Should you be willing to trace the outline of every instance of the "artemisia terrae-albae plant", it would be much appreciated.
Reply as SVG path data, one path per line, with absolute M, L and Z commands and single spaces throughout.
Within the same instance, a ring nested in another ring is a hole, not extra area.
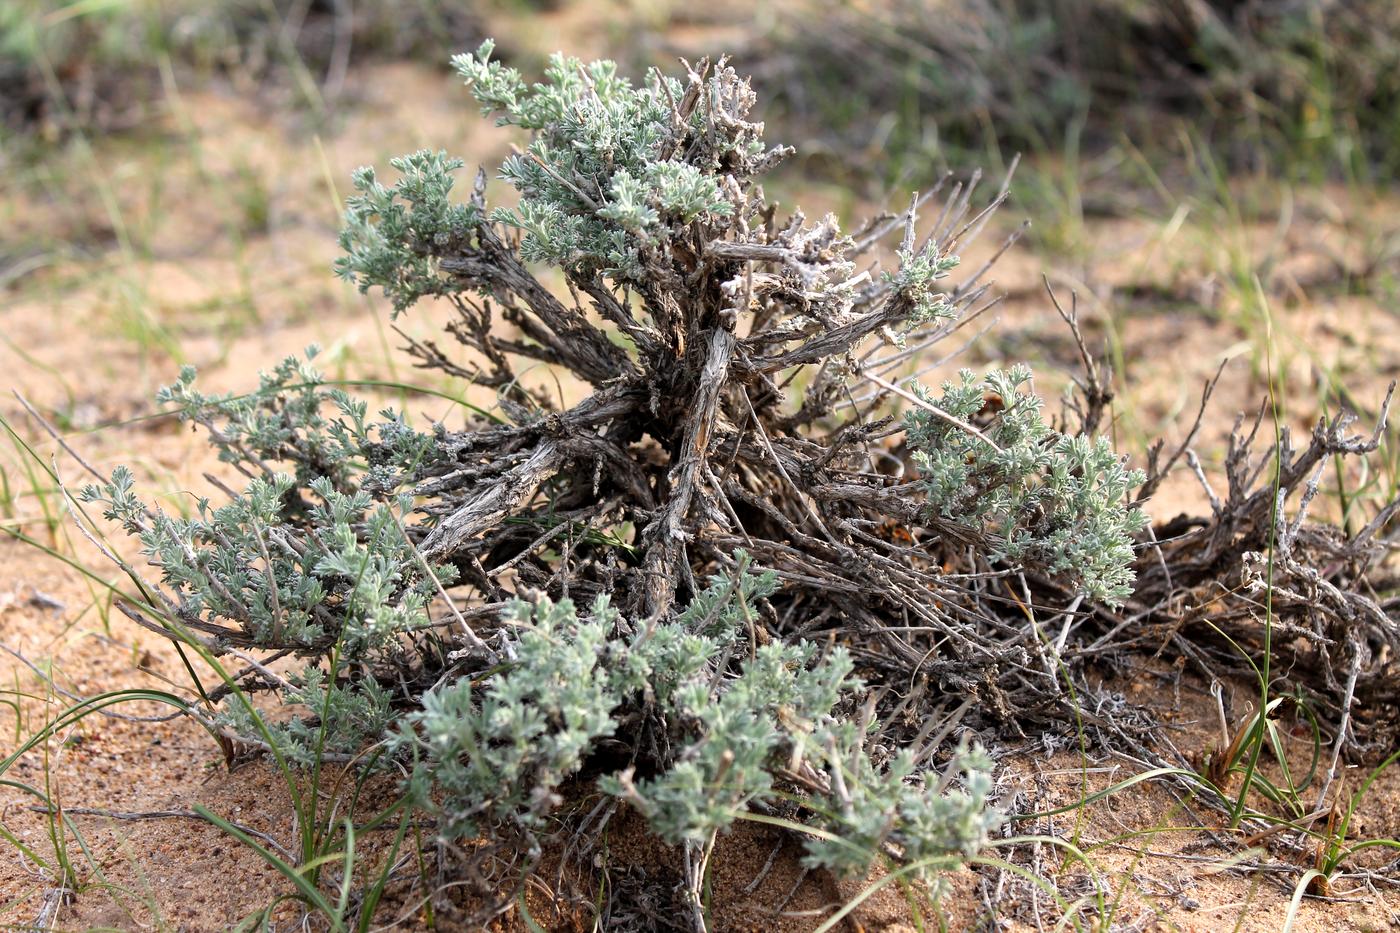
M 391 186 L 368 167 L 356 172 L 336 271 L 364 291 L 381 288 L 398 316 L 428 298 L 449 309 L 459 354 L 413 340 L 407 349 L 420 364 L 497 391 L 496 413 L 418 429 L 392 410 L 371 421 L 365 404 L 325 385 L 305 360 L 289 359 L 247 396 L 203 396 L 189 370 L 161 396 L 207 430 L 221 457 L 248 478 L 245 492 L 177 519 L 141 502 L 126 470 L 85 493 L 137 537 L 162 576 L 146 611 L 221 647 L 301 659 L 287 680 L 249 673 L 247 690 L 272 690 L 303 713 L 275 734 L 294 758 L 382 741 L 413 774 L 408 786 L 449 837 L 489 837 L 537 851 L 569 782 L 586 777 L 685 852 L 695 874 L 719 830 L 750 812 L 823 829 L 807 846 L 811 865 L 860 872 L 881 852 L 916 861 L 974 853 L 997 823 L 987 756 L 966 742 L 950 755 L 928 746 L 946 704 L 981 692 L 995 716 L 1026 683 L 1035 634 L 1015 638 L 986 614 L 980 580 L 1022 579 L 1050 598 L 1117 602 L 1129 594 L 1132 535 L 1144 522 L 1125 495 L 1139 480 L 1101 439 L 1053 431 L 1022 367 L 946 384 L 941 394 L 888 382 L 952 332 L 986 295 L 976 276 L 955 282 L 956 255 L 983 227 L 971 184 L 949 190 L 931 230 L 916 231 L 922 198 L 847 235 L 833 218 L 780 217 L 757 180 L 790 152 L 765 143 L 749 84 L 721 61 L 631 83 L 612 64 L 554 57 L 539 85 L 493 59 L 491 43 L 453 61 L 485 111 L 529 138 L 499 169 L 520 195 L 517 207 L 488 209 L 484 171 L 463 201 L 453 199 L 461 161 L 425 150 L 395 160 Z M 590 391 L 569 407 L 523 384 L 520 367 L 541 363 L 576 376 Z M 864 258 L 888 242 L 898 263 L 886 273 Z M 888 414 L 893 391 L 914 400 L 903 420 Z M 535 267 L 555 267 L 566 289 L 547 288 Z

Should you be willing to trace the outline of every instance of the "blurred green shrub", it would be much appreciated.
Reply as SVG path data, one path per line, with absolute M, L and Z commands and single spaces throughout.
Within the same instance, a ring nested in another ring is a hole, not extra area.
M 5 0 L 0 7 L 0 123 L 13 131 L 38 127 L 51 135 L 75 128 L 119 129 L 140 123 L 160 93 L 159 62 L 202 76 L 224 74 L 252 81 L 294 71 L 302 94 L 319 98 L 319 86 L 339 87 L 352 60 L 374 55 L 393 57 L 418 56 L 445 64 L 451 51 L 478 40 L 480 32 L 475 5 L 436 0 L 102 0 Z
M 778 19 L 771 44 L 755 57 L 754 67 L 777 89 L 787 117 L 820 134 L 840 155 L 872 146 L 915 155 L 982 148 L 990 143 L 1025 152 L 1060 147 L 1069 128 L 1083 125 L 1087 143 L 1105 144 L 1126 132 L 1139 145 L 1170 141 L 1183 122 L 1225 155 L 1232 166 L 1309 173 L 1357 173 L 1390 178 L 1400 166 L 1400 5 L 1391 0 L 970 0 L 958 3 L 896 0 L 857 4 L 811 0 Z

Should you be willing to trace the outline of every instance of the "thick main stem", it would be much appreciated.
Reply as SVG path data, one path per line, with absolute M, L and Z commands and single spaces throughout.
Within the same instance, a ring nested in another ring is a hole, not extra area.
M 662 513 L 648 528 L 646 534 L 649 544 L 643 569 L 646 614 L 649 619 L 659 619 L 669 611 L 674 597 L 676 576 L 685 538 L 683 526 L 691 506 L 699 476 L 710 444 L 722 389 L 727 379 L 735 342 L 734 334 L 723 328 L 716 328 L 711 335 L 705 362 L 686 422 L 682 443 L 669 476 L 670 494 Z

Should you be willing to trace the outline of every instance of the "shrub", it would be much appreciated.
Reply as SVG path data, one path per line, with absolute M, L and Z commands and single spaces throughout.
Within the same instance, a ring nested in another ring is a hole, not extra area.
M 1088 596 L 1119 603 L 1131 593 L 1133 550 L 1132 534 L 1146 527 L 1146 515 L 1121 507 L 1131 489 L 1144 483 L 1145 473 L 1126 469 L 1105 438 L 1058 435 L 1041 420 L 1041 399 L 1022 389 L 1030 382 L 1031 370 L 1019 365 L 1006 372 L 994 371 L 981 380 L 964 370 L 959 384 L 947 383 L 933 407 L 953 418 L 934 417 L 927 409 L 914 408 L 906 415 L 906 426 L 930 507 L 943 517 L 987 529 L 997 560 L 1036 564 L 1077 579 Z M 975 434 L 958 425 L 985 409 L 992 398 L 1000 410 L 986 431 Z
M 167 55 L 175 67 L 201 75 L 220 73 L 256 82 L 271 73 L 301 72 L 300 93 L 322 84 L 337 91 L 351 62 L 370 56 L 444 55 L 449 48 L 481 35 L 474 9 L 432 0 L 299 3 L 283 0 L 126 0 L 120 3 L 69 4 L 48 0 L 9 0 L 0 7 L 0 85 L 7 91 L 0 99 L 0 127 L 23 131 L 37 125 L 53 131 L 128 129 L 151 116 L 149 101 L 161 98 L 158 60 Z
M 1175 143 L 1171 117 L 1179 116 L 1236 164 L 1253 169 L 1261 159 L 1276 158 L 1275 170 L 1358 172 L 1390 179 L 1399 167 L 1392 147 L 1399 118 L 1400 10 L 1387 0 L 1273 2 L 1069 0 L 1053 3 L 1001 0 L 946 4 L 899 0 L 856 6 L 824 0 L 812 0 L 779 17 L 771 42 L 758 44 L 753 52 L 782 94 L 779 105 L 787 117 L 832 142 L 839 154 L 859 153 L 881 132 L 878 122 L 897 113 L 890 150 L 926 160 L 930 146 L 951 153 L 997 141 L 1012 151 L 1061 149 L 1067 131 L 1083 129 L 1091 146 L 1111 145 L 1126 131 L 1138 145 Z
M 458 160 L 425 151 L 394 161 L 399 177 L 387 187 L 370 168 L 356 172 L 337 271 L 364 291 L 381 288 L 397 313 L 443 298 L 454 315 L 448 329 L 468 351 L 459 363 L 431 343 L 410 342 L 417 361 L 498 392 L 496 411 L 418 431 L 392 410 L 371 424 L 366 404 L 325 386 L 307 362 L 288 359 L 249 396 L 203 396 L 188 371 L 161 396 L 207 430 L 222 459 L 247 477 L 246 492 L 180 520 L 141 504 L 125 471 L 84 494 L 135 535 L 163 576 L 150 609 L 220 646 L 236 645 L 305 659 L 292 684 L 254 680 L 326 727 L 283 725 L 277 739 L 303 760 L 313 733 L 344 752 L 381 739 L 412 768 L 410 787 L 449 837 L 490 836 L 536 849 L 568 782 L 586 777 L 643 814 L 660 838 L 698 850 L 754 806 L 830 830 L 807 848 L 810 865 L 859 872 L 882 850 L 924 861 L 973 853 L 996 824 L 986 755 L 963 744 L 936 774 L 925 744 L 937 721 L 898 702 L 892 683 L 1007 696 L 1000 665 L 1014 652 L 957 571 L 1028 575 L 1048 597 L 1121 600 L 1130 586 L 1131 535 L 1142 519 L 1124 503 L 1131 475 L 1101 440 L 1062 434 L 1044 424 L 1022 368 L 986 377 L 1005 404 L 977 429 L 985 387 L 970 375 L 935 401 L 926 393 L 904 423 L 920 476 L 880 472 L 899 422 L 879 414 L 888 397 L 883 377 L 948 335 L 981 292 L 973 278 L 950 287 L 972 191 L 957 196 L 922 243 L 915 240 L 917 206 L 847 236 L 833 218 L 780 220 L 756 180 L 789 151 L 765 145 L 750 86 L 722 62 L 632 84 L 610 63 L 555 57 L 539 85 L 493 60 L 491 43 L 454 61 L 487 113 L 532 135 L 500 172 L 521 193 L 517 208 L 488 210 L 482 173 L 465 203 L 452 200 Z M 567 408 L 520 382 L 521 361 L 566 369 L 591 389 Z M 857 259 L 899 230 L 898 267 L 886 276 L 857 270 Z M 537 279 L 530 262 L 559 268 L 567 300 Z M 411 710 L 391 729 L 390 709 Z

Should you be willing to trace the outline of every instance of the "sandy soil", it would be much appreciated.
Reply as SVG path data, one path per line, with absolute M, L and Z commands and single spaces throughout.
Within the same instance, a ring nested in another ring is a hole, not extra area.
M 0 215 L 22 242 L 63 246 L 0 294 L 0 365 L 7 383 L 64 426 L 69 439 L 99 470 L 127 462 L 168 507 L 209 486 L 202 473 L 222 474 L 201 438 L 165 419 L 128 421 L 151 413 L 153 391 L 184 362 L 196 363 L 209 389 L 246 389 L 259 370 L 312 341 L 327 348 L 322 368 L 364 379 L 410 375 L 378 308 L 331 279 L 340 201 L 352 167 L 426 145 L 491 164 L 510 139 L 484 123 L 444 71 L 394 64 L 356 74 L 336 124 L 319 133 L 256 98 L 212 88 L 172 97 L 168 120 L 144 141 L 98 141 L 91 157 L 72 147 L 40 172 L 40 183 L 4 187 Z M 42 915 L 57 929 L 222 930 L 287 894 L 284 879 L 243 846 L 203 821 L 174 817 L 122 821 L 80 812 L 85 808 L 131 813 L 186 811 L 196 803 L 286 843 L 293 835 L 293 812 L 279 775 L 260 759 L 229 768 L 211 738 L 184 719 L 150 723 L 92 716 L 35 749 L 8 774 L 64 806 L 88 850 L 73 852 L 81 893 L 59 902 L 53 876 L 11 844 L 0 847 L 0 923 L 26 928 Z M 1126 450 L 1189 426 L 1202 381 L 1231 357 L 1198 448 L 1218 458 L 1233 411 L 1256 404 L 1265 387 L 1257 337 L 1213 251 L 1233 248 L 1204 215 L 1176 225 L 1132 215 L 1087 222 L 1081 232 L 1088 262 L 1060 265 L 1059 288 L 1078 290 L 1092 337 L 1109 337 L 1107 309 L 1115 310 L 1121 361 L 1118 432 Z M 1265 838 L 1246 862 L 1241 841 L 1166 784 L 1147 784 L 1082 810 L 1015 828 L 1076 841 L 1116 900 L 1112 929 L 1277 930 L 1283 927 L 1293 886 L 1308 857 Z M 140 685 L 188 695 L 188 676 L 168 645 L 109 609 L 102 588 L 32 546 L 0 540 L 0 680 L 12 689 L 0 714 L 0 750 L 22 740 L 69 702 L 26 665 L 34 664 L 68 694 L 87 696 Z M 1400 331 L 1393 311 L 1336 283 L 1367 260 L 1367 215 L 1379 226 L 1395 204 L 1357 205 L 1346 190 L 1300 194 L 1291 224 L 1245 224 L 1237 248 L 1264 265 L 1282 353 L 1274 363 L 1287 385 L 1307 388 L 1328 371 L 1354 376 L 1358 402 L 1373 406 L 1400 365 Z M 722 840 L 713 862 L 716 929 L 803 931 L 881 878 L 842 881 L 800 871 L 798 845 L 763 827 L 744 827 Z M 1040 286 L 1042 259 L 1024 247 L 998 265 L 1001 325 L 949 366 L 1028 356 L 1041 362 L 1041 389 L 1059 391 L 1073 351 Z M 1035 812 L 1065 805 L 1135 773 L 1134 764 L 1101 752 L 1086 760 L 1063 738 L 1008 751 L 1000 780 L 1007 806 Z M 994 866 L 957 875 L 941 904 L 950 930 L 983 927 L 993 907 L 1010 929 L 1036 929 L 1036 917 L 1058 915 L 1047 893 Z M 1114 688 L 1175 721 L 1174 744 L 1189 754 L 1215 741 L 1214 706 L 1206 691 L 1165 660 L 1115 675 Z M 1400 897 L 1393 872 L 1339 881 L 1330 900 L 1305 900 L 1294 929 L 1376 930 L 1400 927 Z M 27 494 L 20 455 L 6 450 L 1 462 L 19 493 L 7 526 L 99 567 L 92 546 L 77 536 L 58 496 Z M 525 903 L 546 929 L 591 929 L 591 879 L 574 871 L 531 883 Z M 610 824 L 605 856 L 642 889 L 674 875 L 676 854 L 650 844 L 625 812 Z M 559 14 L 505 27 L 534 48 L 564 45 L 585 55 L 609 47 L 607 33 L 567 6 Z M 54 853 L 34 797 L 0 787 L 0 825 L 44 859 Z M 993 853 L 1035 868 L 1071 900 L 1088 890 L 1082 867 L 1049 847 L 1026 845 Z M 892 931 L 916 928 L 910 901 L 891 883 L 862 903 L 842 928 Z M 1388 774 L 1367 801 L 1360 833 L 1400 835 L 1400 785 Z M 406 882 L 393 888 L 377 921 L 409 930 L 425 926 L 426 910 Z M 1160 518 L 1202 507 L 1202 490 L 1185 474 L 1169 483 L 1151 509 Z M 7 393 L 0 408 L 46 460 L 57 452 Z M 377 867 L 393 834 L 372 833 L 360 843 L 364 866 Z M 445 402 L 398 398 L 415 416 L 444 417 Z M 434 314 L 416 312 L 400 323 L 412 333 L 435 333 Z M 277 930 L 299 926 L 299 909 L 286 902 L 274 913 Z M 369 793 L 362 814 L 392 797 L 392 785 Z M 118 706 L 125 715 L 160 715 L 155 703 Z M 66 482 L 81 481 L 78 464 L 58 458 Z M 1319 413 L 1305 405 L 1288 414 L 1301 427 Z M 1232 710 L 1247 710 L 1247 688 L 1235 684 Z M 525 930 L 520 909 L 512 909 L 499 925 Z M 802 201 L 809 214 L 826 208 L 819 193 Z M 1001 221 L 1008 232 L 1021 217 L 1014 208 Z M 587 787 L 572 805 L 592 805 Z

